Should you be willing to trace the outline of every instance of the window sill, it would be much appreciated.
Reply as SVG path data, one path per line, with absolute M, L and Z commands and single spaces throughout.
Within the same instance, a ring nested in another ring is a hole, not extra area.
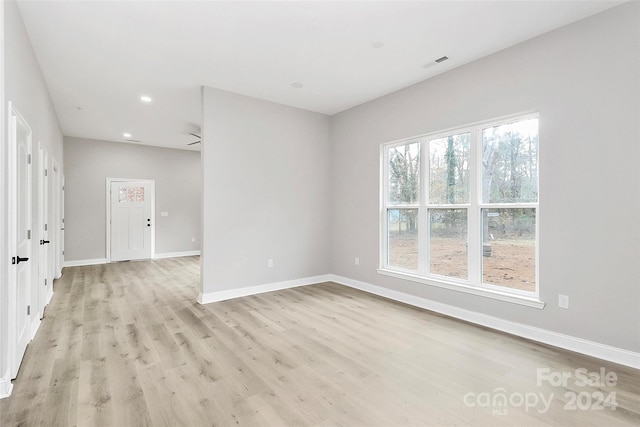
M 539 309 L 545 308 L 545 302 L 539 300 L 538 298 L 518 295 L 490 289 L 479 288 L 467 285 L 450 282 L 442 281 L 430 278 L 426 278 L 408 273 L 385 269 L 379 269 L 376 271 L 380 274 L 400 279 L 408 280 L 416 282 L 446 289 L 470 294 L 498 300 Z

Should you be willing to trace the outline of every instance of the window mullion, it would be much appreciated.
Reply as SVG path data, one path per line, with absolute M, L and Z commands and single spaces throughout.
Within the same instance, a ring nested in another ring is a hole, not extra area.
M 481 267 L 482 263 L 481 256 L 481 236 L 482 229 L 481 218 L 481 211 L 479 206 L 481 194 L 481 188 L 482 160 L 481 155 L 482 151 L 480 146 L 481 138 L 479 137 L 480 131 L 477 130 L 471 133 L 470 151 L 471 163 L 469 198 L 470 203 L 467 214 L 468 240 L 467 250 L 468 252 L 468 278 L 471 283 L 481 283 Z
M 423 140 L 420 144 L 420 206 L 418 212 L 418 272 L 423 275 L 428 274 L 428 251 L 428 212 L 427 208 L 429 201 L 429 157 L 428 140 Z

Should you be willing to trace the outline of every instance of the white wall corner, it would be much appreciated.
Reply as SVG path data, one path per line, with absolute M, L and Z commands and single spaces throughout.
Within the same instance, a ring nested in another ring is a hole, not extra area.
M 65 260 L 64 265 L 64 267 L 68 267 L 85 266 L 91 265 L 106 264 L 107 262 L 106 258 L 100 258 L 102 259 L 97 259 L 75 260 L 68 260 L 70 261 Z
M 0 399 L 5 398 L 10 396 L 13 388 L 13 385 L 10 378 L 9 379 L 9 374 L 7 371 L 4 376 L 0 378 Z
M 197 301 L 201 304 L 206 304 L 216 302 L 247 296 L 297 287 L 322 283 L 331 281 L 331 275 L 320 275 L 286 281 L 265 284 L 235 289 L 200 294 Z
M 336 275 L 330 274 L 328 280 L 343 285 L 411 305 L 507 333 L 564 349 L 635 368 L 640 370 L 640 353 L 603 344 L 535 327 L 490 316 L 408 294 L 356 280 Z

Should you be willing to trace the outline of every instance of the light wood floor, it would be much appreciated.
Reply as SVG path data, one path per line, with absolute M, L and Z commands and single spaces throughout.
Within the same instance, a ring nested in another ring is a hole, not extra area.
M 640 371 L 519 339 L 331 283 L 292 289 L 201 306 L 195 302 L 198 292 L 199 258 L 193 257 L 69 268 L 55 285 L 55 294 L 37 335 L 29 346 L 11 397 L 0 401 L 0 426 L 49 426 L 320 426 L 549 425 L 640 425 Z M 536 382 L 537 369 L 548 369 L 547 373 L 575 372 L 579 367 L 595 373 L 602 368 L 617 375 L 615 386 L 579 386 L 574 375 L 565 386 Z M 617 409 L 588 409 L 602 401 L 598 395 L 616 397 Z M 492 400 L 499 396 L 507 397 L 506 406 Z M 552 401 L 547 409 L 540 399 Z M 576 410 L 569 409 L 576 395 Z

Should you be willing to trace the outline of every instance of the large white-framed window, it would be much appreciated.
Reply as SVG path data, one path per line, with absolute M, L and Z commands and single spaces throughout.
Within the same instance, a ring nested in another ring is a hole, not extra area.
M 538 264 L 539 182 L 539 114 L 532 113 L 483 122 L 388 143 L 381 145 L 380 273 L 433 285 L 541 308 L 545 305 L 539 301 Z

